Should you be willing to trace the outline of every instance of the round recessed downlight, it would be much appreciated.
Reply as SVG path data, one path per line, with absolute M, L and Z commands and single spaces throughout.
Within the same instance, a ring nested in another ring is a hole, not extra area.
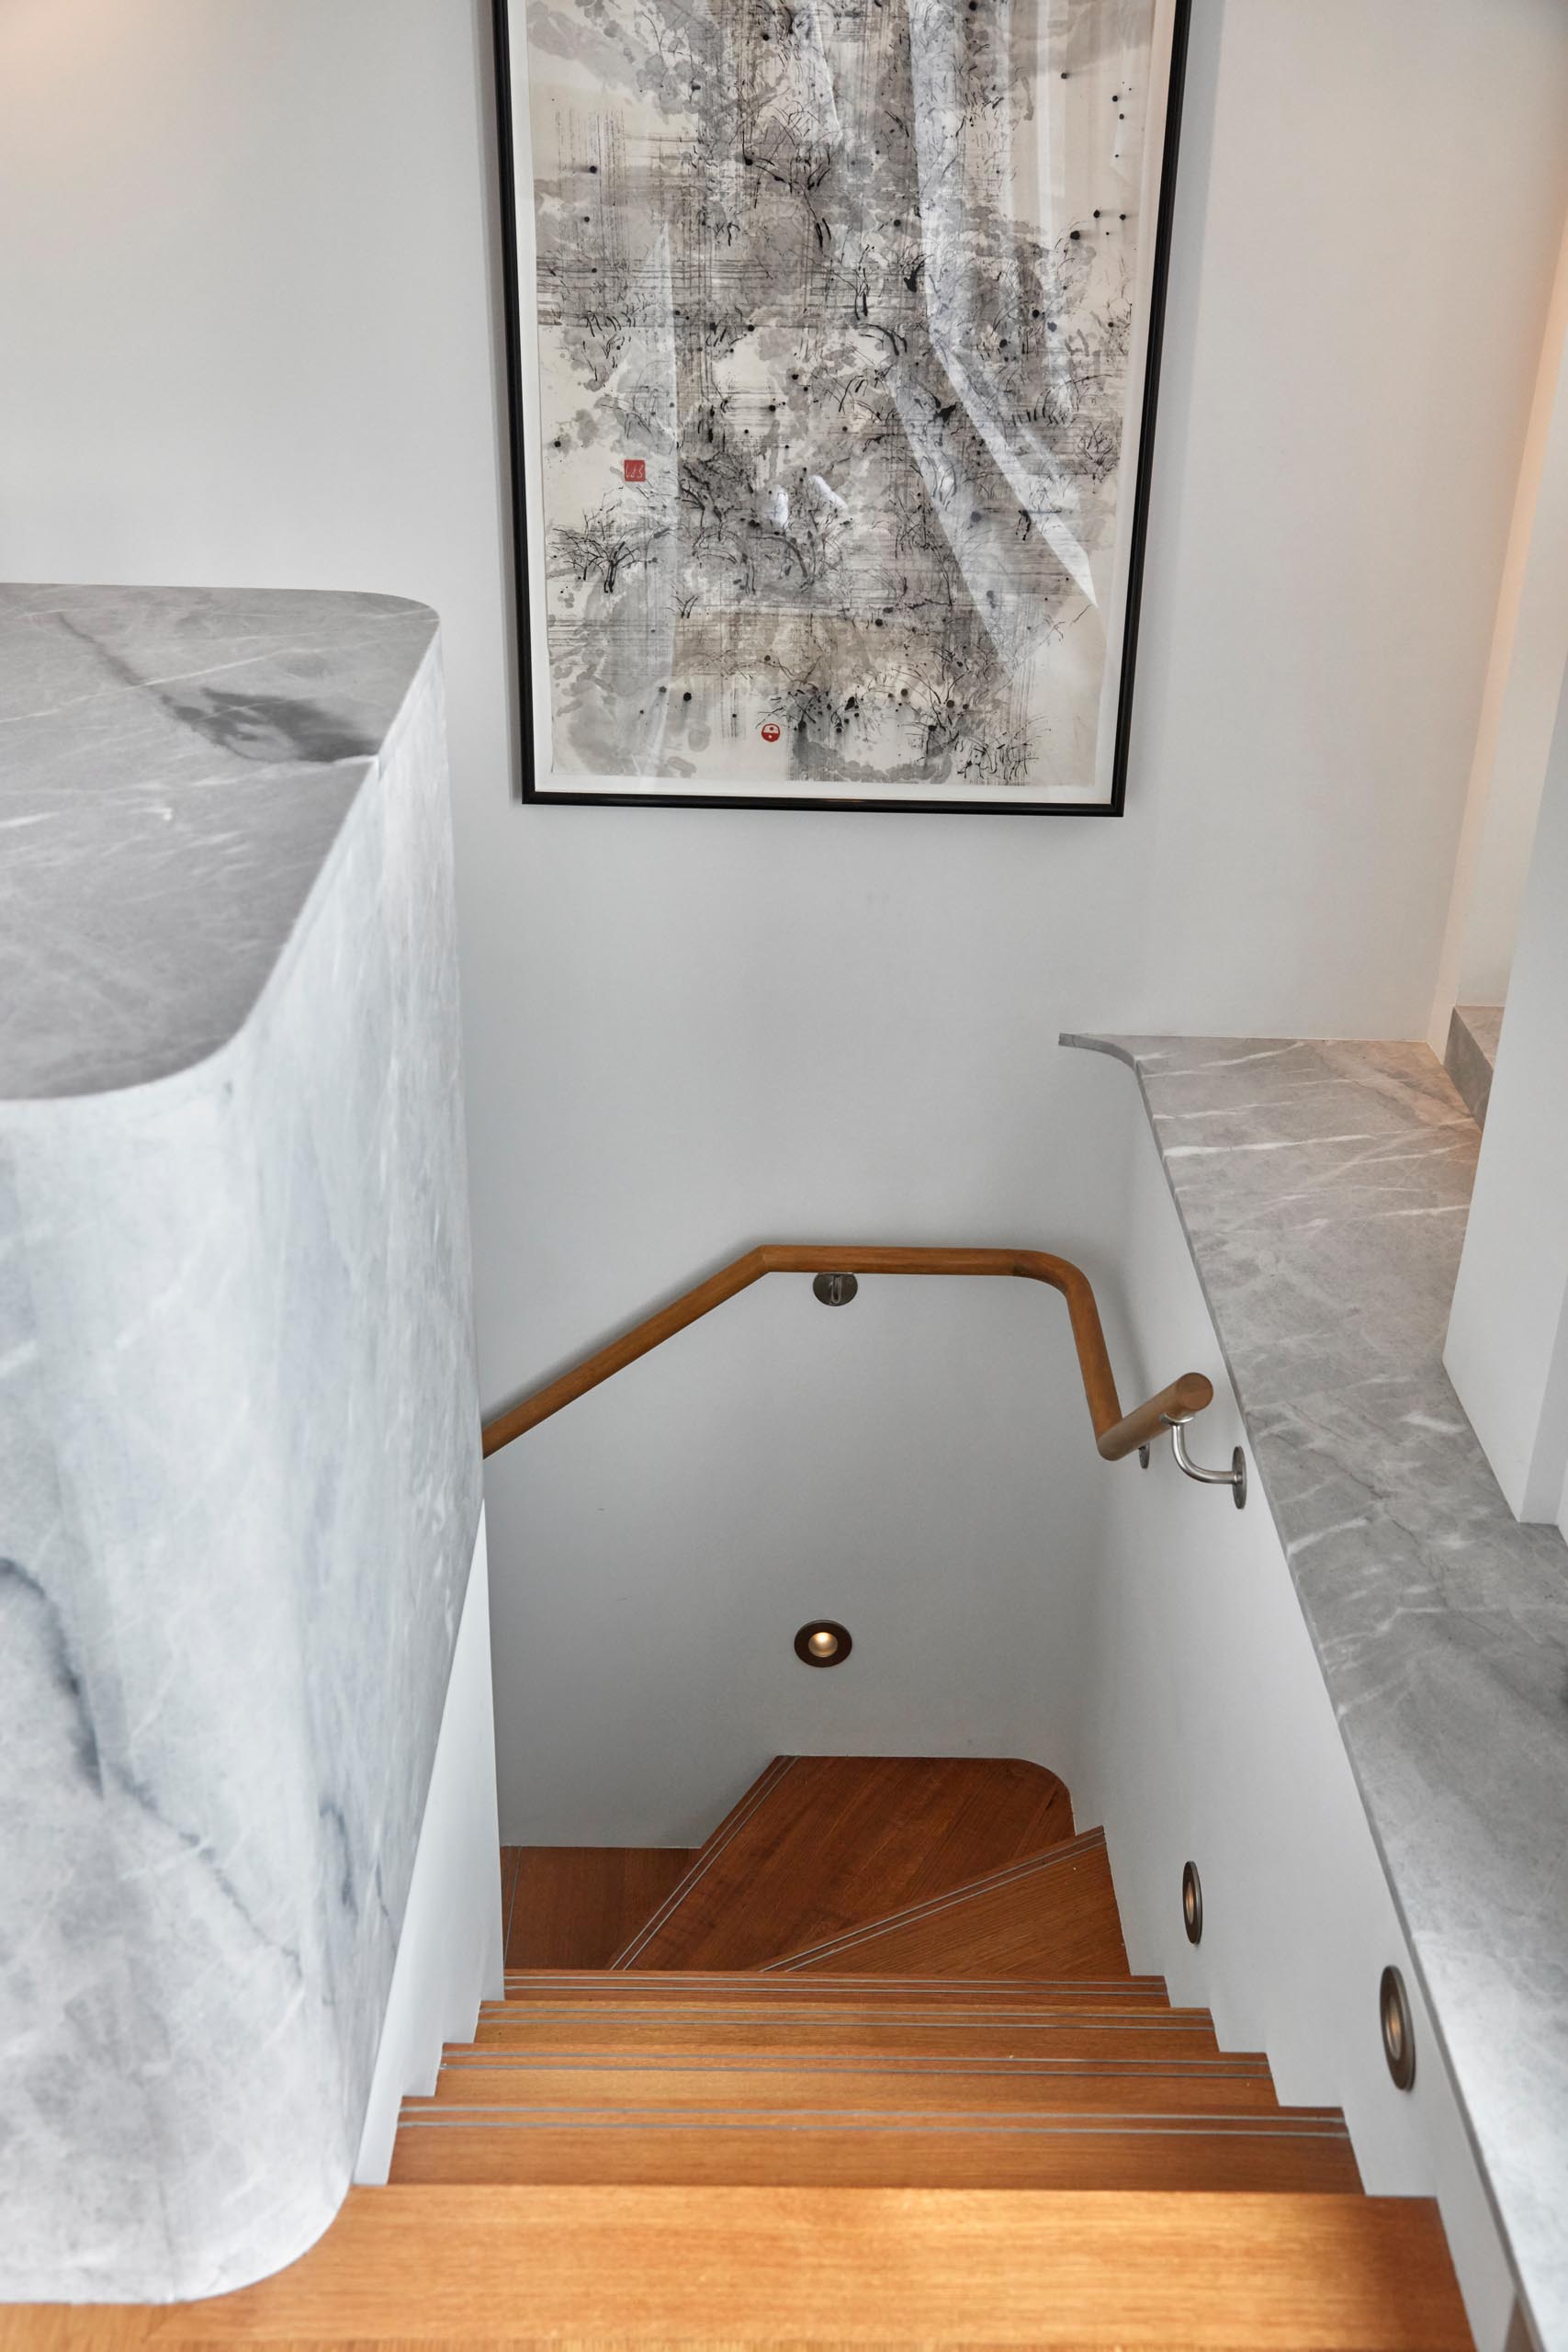
M 820 1620 L 810 1622 L 801 1627 L 795 1635 L 794 1645 L 795 1655 L 804 1662 L 818 1668 L 839 1665 L 849 1655 L 853 1644 L 849 1633 L 842 1625 L 833 1621 Z

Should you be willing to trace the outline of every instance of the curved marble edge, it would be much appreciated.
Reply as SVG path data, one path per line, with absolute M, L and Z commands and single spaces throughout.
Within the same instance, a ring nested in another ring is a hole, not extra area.
M 367 778 L 386 760 L 439 628 L 433 610 L 409 599 L 346 592 L 0 585 L 0 718 L 7 752 L 0 779 L 0 1096 L 7 1105 L 118 1091 L 197 1066 L 241 1032 L 328 863 Z
M 27 2299 L 160 2301 L 228 2290 L 298 2257 L 329 2223 L 347 2189 L 368 2093 L 481 1499 L 441 662 L 434 615 L 394 599 L 273 596 L 237 598 L 319 617 L 333 707 L 378 709 L 374 751 L 295 771 L 303 788 L 268 812 L 274 763 L 252 762 L 236 792 L 240 897 L 281 839 L 288 874 L 241 945 L 239 1018 L 205 1050 L 120 1084 L 0 1098 L 0 1455 L 19 1471 L 0 1487 L 0 1708 L 27 1802 L 0 1819 L 0 1912 L 29 1933 L 0 1939 L 7 2130 L 0 2158 L 0 2290 Z M 117 592 L 126 630 L 145 594 L 153 629 L 229 626 L 231 592 Z M 214 913 L 174 858 L 165 878 L 210 920 L 179 972 L 199 991 L 231 899 Z M 356 677 L 370 608 L 369 688 Z M 100 934 L 97 970 L 112 972 L 113 933 Z M 27 787 L 8 770 L 0 802 Z
M 251 1028 L 265 1019 L 270 1005 L 287 988 L 336 884 L 339 872 L 354 854 L 354 827 L 357 815 L 395 754 L 433 672 L 441 670 L 441 646 L 436 635 L 409 678 L 406 695 L 376 754 L 361 762 L 353 794 L 344 808 L 334 834 L 259 987 L 229 1034 L 165 1071 L 109 1087 L 57 1094 L 0 1095 L 0 1116 L 9 1133 L 22 1133 L 29 1124 L 93 1119 L 113 1103 L 133 1102 L 140 1108 L 176 1111 L 185 1098 L 197 1099 L 223 1079 L 228 1067 L 247 1051 Z
M 1480 1137 L 1436 1057 L 1418 1045 L 1258 1038 L 1120 1037 L 1062 1033 L 1060 1045 L 1109 1056 L 1134 1071 L 1396 1907 L 1531 2325 L 1548 2352 L 1568 2346 L 1568 1553 L 1556 1531 L 1515 1521 L 1441 1366 L 1442 1347 Z

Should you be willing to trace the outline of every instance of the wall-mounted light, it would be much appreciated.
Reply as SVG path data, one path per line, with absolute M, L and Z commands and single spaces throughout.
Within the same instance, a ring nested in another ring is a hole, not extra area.
M 1396 2087 L 1406 2092 L 1412 2088 L 1416 2074 L 1416 2054 L 1413 2019 L 1401 1971 L 1391 1965 L 1382 1972 L 1379 1994 L 1380 2020 L 1383 2050 L 1391 2076 Z
M 1184 1929 L 1189 1942 L 1196 1947 L 1201 1940 L 1203 1923 L 1203 1908 L 1201 1881 L 1196 1864 L 1189 1859 L 1184 1864 L 1181 1882 L 1181 1903 Z
M 852 1647 L 852 1638 L 846 1628 L 834 1621 L 818 1620 L 804 1624 L 796 1634 L 794 1645 L 795 1655 L 807 1665 L 818 1668 L 836 1666 L 848 1657 Z

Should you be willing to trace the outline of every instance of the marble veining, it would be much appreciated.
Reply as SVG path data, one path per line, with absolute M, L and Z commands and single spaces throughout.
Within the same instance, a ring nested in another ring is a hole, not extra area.
M 1277 1524 L 1358 1781 L 1537 2332 L 1551 2352 L 1568 2346 L 1568 1549 L 1556 1531 L 1514 1521 L 1442 1367 L 1441 1354 L 1478 1150 L 1478 1127 L 1432 1054 L 1417 1045 L 1230 1039 L 1065 1037 L 1064 1042 L 1117 1055 L 1134 1069 L 1244 1416 L 1260 1483 Z
M 9 592 L 0 638 L 32 646 L 35 673 L 6 672 L 3 799 L 15 826 L 0 861 L 0 1702 L 8 1797 L 0 1813 L 0 2299 L 152 2300 L 221 2291 L 290 2261 L 326 2227 L 352 2177 L 479 1514 L 479 1471 L 441 675 L 431 614 L 390 599 L 162 591 Z M 33 977 L 59 936 L 62 971 Z

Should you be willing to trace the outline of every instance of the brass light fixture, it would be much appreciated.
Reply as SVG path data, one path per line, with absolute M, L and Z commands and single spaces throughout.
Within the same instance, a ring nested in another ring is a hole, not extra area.
M 818 1668 L 836 1666 L 848 1657 L 852 1647 L 852 1638 L 846 1628 L 834 1621 L 818 1620 L 809 1622 L 799 1629 L 794 1642 L 795 1654 L 806 1664 Z
M 1195 1946 L 1201 1943 L 1203 1925 L 1203 1909 L 1201 1880 L 1196 1864 L 1190 1860 L 1184 1864 L 1181 1882 L 1181 1899 L 1184 1928 L 1188 1941 Z
M 1416 2075 L 1416 2054 L 1413 2019 L 1401 1971 L 1393 1965 L 1384 1968 L 1380 1984 L 1379 2003 L 1382 2046 L 1391 2076 L 1396 2087 L 1405 2092 L 1412 2088 Z

